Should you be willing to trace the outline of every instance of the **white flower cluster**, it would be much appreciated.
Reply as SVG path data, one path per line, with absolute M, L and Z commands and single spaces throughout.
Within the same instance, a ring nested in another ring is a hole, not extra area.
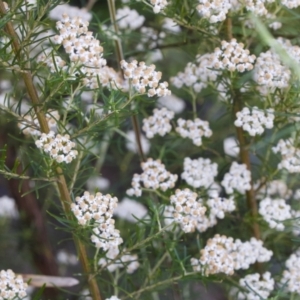
M 172 127 L 170 123 L 170 122 L 174 117 L 174 112 L 169 110 L 164 107 L 164 108 L 159 109 L 155 108 L 153 111 L 153 115 L 147 118 L 143 119 L 143 126 L 142 128 L 148 138 L 150 139 L 154 137 L 154 135 L 159 134 L 160 136 L 164 136 L 171 131 Z
M 200 259 L 192 258 L 191 263 L 194 271 L 202 272 L 203 275 L 207 276 L 211 274 L 224 273 L 228 275 L 233 275 L 234 270 L 244 269 L 248 269 L 250 265 L 256 262 L 265 262 L 269 261 L 273 253 L 262 246 L 262 241 L 259 241 L 254 238 L 244 243 L 239 240 L 234 241 L 233 238 L 217 234 L 214 237 L 208 240 L 206 245 L 200 252 Z
M 288 291 L 292 293 L 296 293 L 300 296 L 300 279 L 299 281 L 300 275 L 300 249 L 299 249 L 289 257 L 285 264 L 287 270 L 284 270 L 283 275 L 281 282 Z
M 264 132 L 265 128 L 269 129 L 273 128 L 274 124 L 273 125 L 274 117 L 274 109 L 270 108 L 265 111 L 259 110 L 255 105 L 251 110 L 247 107 L 243 107 L 242 111 L 236 113 L 237 118 L 233 124 L 237 127 L 242 127 L 244 131 L 247 131 L 251 136 L 260 135 Z
M 208 54 L 200 55 L 196 56 L 197 64 L 192 63 L 188 63 L 183 72 L 179 72 L 176 76 L 170 79 L 172 83 L 175 87 L 180 89 L 183 86 L 192 87 L 196 93 L 200 93 L 202 89 L 206 88 L 210 82 L 215 82 L 220 72 L 216 70 L 213 70 L 214 66 L 215 58 L 215 53 L 210 53 Z
M 119 29 L 127 29 L 134 30 L 142 26 L 145 20 L 145 17 L 139 14 L 136 10 L 132 10 L 127 6 L 124 7 L 119 9 L 118 9 L 116 13 L 116 17 Z
M 125 60 L 121 60 L 121 67 L 124 71 L 124 76 L 126 79 L 130 79 L 132 86 L 136 89 L 138 93 L 143 94 L 147 92 L 148 97 L 152 97 L 156 95 L 160 97 L 170 95 L 171 91 L 167 89 L 168 85 L 168 82 L 159 83 L 162 76 L 162 72 L 155 72 L 155 65 L 146 66 L 145 62 L 138 62 L 134 60 L 128 64 Z
M 227 194 L 232 194 L 235 190 L 242 194 L 246 191 L 250 190 L 251 188 L 251 174 L 249 170 L 247 168 L 245 164 L 238 164 L 237 162 L 233 162 L 228 173 L 226 173 L 221 184 L 225 189 Z
M 282 0 L 280 1 L 282 5 L 284 5 L 290 9 L 297 8 L 299 5 L 300 7 L 300 0 Z
M 277 21 L 273 21 L 275 22 L 270 22 L 268 25 L 268 27 L 274 30 L 275 31 L 281 28 L 282 27 L 282 23 Z M 276 19 L 276 15 L 269 13 L 266 15 L 266 19 L 271 21 L 272 20 Z
M 18 123 L 18 126 L 25 135 L 28 135 L 37 136 L 41 135 L 41 131 L 39 129 L 39 123 L 37 117 L 33 117 L 29 115 L 25 115 L 24 117 L 23 115 L 23 120 Z M 59 122 L 60 116 L 58 111 L 50 111 L 45 114 L 46 120 L 51 131 L 56 131 L 57 125 L 58 120 Z M 33 125 L 35 126 L 33 128 L 32 124 Z
M 223 143 L 224 153 L 228 155 L 233 157 L 237 157 L 239 155 L 240 149 L 237 141 L 236 138 L 232 137 L 227 137 L 229 138 L 224 139 Z
M 181 28 L 180 27 L 173 19 L 169 18 L 164 18 L 162 28 L 170 32 L 175 34 L 181 32 Z
M 266 16 L 268 13 L 268 11 L 266 7 L 265 8 L 265 4 L 274 2 L 276 0 L 245 0 L 245 6 L 248 11 L 250 11 L 259 16 Z
M 283 89 L 288 87 L 291 76 L 291 71 L 285 66 L 281 63 L 280 58 L 277 54 L 269 50 L 269 51 L 261 53 L 257 58 L 253 74 L 253 78 L 259 86 L 258 89 L 261 93 L 261 94 L 265 95 L 269 92 L 274 92 L 276 88 Z
M 134 196 L 138 197 L 142 195 L 142 189 L 141 182 L 143 185 L 146 189 L 160 189 L 164 191 L 168 189 L 174 188 L 176 182 L 178 177 L 176 174 L 172 174 L 166 170 L 165 165 L 159 160 L 153 160 L 152 158 L 148 158 L 146 162 L 142 162 L 141 165 L 143 172 L 142 174 L 134 174 L 131 185 L 132 185 L 132 188 L 128 189 L 126 193 L 130 196 L 136 195 Z
M 120 233 L 119 230 L 115 229 L 114 223 L 115 223 L 114 219 L 110 218 L 104 223 L 99 225 L 99 227 L 95 227 L 93 230 L 93 235 L 91 236 L 91 240 L 95 245 L 95 247 L 99 249 L 103 249 L 103 251 L 108 251 L 111 249 L 117 249 L 119 245 L 123 243 L 123 239 L 120 237 Z
M 86 225 L 93 225 L 93 234 L 91 237 L 92 242 L 95 244 L 96 248 L 101 248 L 105 251 L 113 249 L 117 249 L 119 245 L 123 242 L 122 238 L 120 236 L 119 230 L 115 229 L 115 222 L 113 218 L 113 211 L 117 206 L 118 199 L 108 194 L 104 195 L 100 193 L 96 193 L 96 195 L 93 195 L 86 191 L 82 197 L 76 197 L 75 202 L 71 205 L 71 209 L 77 219 L 79 224 L 83 226 Z
M 121 256 L 121 258 L 116 260 L 116 258 L 119 254 L 119 250 L 118 246 L 123 243 L 120 233 L 115 227 L 115 221 L 113 218 L 114 211 L 117 207 L 118 199 L 108 194 L 104 195 L 100 193 L 96 193 L 96 195 L 92 195 L 86 191 L 82 197 L 76 197 L 76 203 L 71 204 L 71 209 L 78 221 L 79 225 L 89 225 L 93 226 L 93 233 L 90 240 L 95 244 L 96 248 L 106 251 L 105 256 L 99 260 L 99 265 L 106 267 L 111 272 L 115 271 L 118 268 L 126 267 L 126 271 L 130 274 L 134 272 L 139 266 L 137 255 L 131 255 L 127 253 Z M 110 263 L 111 260 L 115 259 L 114 263 Z
M 214 178 L 217 174 L 218 173 L 217 168 L 218 167 L 216 163 L 212 163 L 210 159 L 199 158 L 197 159 L 192 159 L 188 157 L 187 156 L 184 160 L 184 170 L 182 174 L 181 173 L 181 178 L 187 182 L 187 184 L 195 188 L 203 187 L 205 188 L 209 188 L 214 182 Z
M 229 0 L 225 0 L 221 1 L 217 0 L 199 0 L 199 4 L 200 3 L 197 7 L 198 12 L 211 23 L 215 23 L 223 21 L 226 19 L 226 15 L 230 9 L 231 7 L 231 1 Z
M 251 55 L 248 49 L 244 49 L 244 43 L 238 43 L 236 39 L 232 39 L 230 42 L 224 41 L 221 42 L 221 48 L 216 48 L 214 52 L 214 60 L 213 64 L 214 68 L 223 70 L 226 69 L 232 72 L 234 71 L 243 72 L 252 70 L 253 68 L 256 57 L 255 55 Z
M 262 263 L 270 260 L 273 254 L 273 252 L 263 247 L 263 242 L 260 240 L 255 239 L 257 238 L 252 237 L 249 241 L 243 242 L 241 240 L 237 239 L 235 242 L 235 246 L 234 251 L 232 254 L 232 256 L 234 260 L 235 269 L 238 270 L 242 269 L 245 270 L 249 268 L 251 264 L 253 264 L 256 262 Z
M 113 69 L 106 66 L 106 61 L 103 57 L 103 48 L 100 44 L 100 41 L 93 37 L 92 32 L 88 31 L 88 27 L 89 23 L 77 17 L 75 18 L 70 18 L 67 14 L 63 14 L 62 21 L 57 21 L 56 26 L 60 33 L 54 37 L 54 42 L 58 44 L 62 44 L 71 61 L 71 67 L 69 70 L 71 78 L 78 74 L 84 75 L 83 81 L 86 86 L 93 89 L 99 87 L 99 81 L 102 86 L 110 88 L 122 88 L 123 82 L 120 75 L 113 70 Z M 80 67 L 80 71 L 76 70 Z
M 150 0 L 150 2 L 153 7 L 153 12 L 156 13 L 160 13 L 168 4 L 167 0 Z
M 181 229 L 186 233 L 190 232 L 194 232 L 197 225 L 198 221 L 200 221 L 206 212 L 206 208 L 202 204 L 201 202 L 197 200 L 197 194 L 188 189 L 181 190 L 177 189 L 175 192 L 175 195 L 170 196 L 170 201 L 173 205 L 175 209 L 174 208 L 173 216 L 176 223 L 180 224 Z
M 225 217 L 225 213 L 234 211 L 236 208 L 235 203 L 233 197 L 231 197 L 228 199 L 219 197 L 216 195 L 211 195 L 212 198 L 208 199 L 206 205 L 208 206 L 209 210 L 209 215 L 208 220 L 213 220 L 217 218 L 222 219 Z M 203 231 L 203 222 L 201 225 L 199 223 L 198 228 L 199 232 Z
M 70 136 L 66 134 L 66 135 L 61 136 L 63 135 L 57 134 L 55 137 L 55 132 L 51 131 L 47 134 L 43 133 L 40 137 L 35 143 L 38 148 L 43 150 L 45 152 L 50 155 L 51 158 L 59 163 L 66 162 L 64 163 L 69 163 L 76 157 L 78 153 L 77 150 L 73 150 L 74 146 L 75 148 L 75 143 L 70 141 Z
M 266 272 L 261 275 L 257 273 L 253 274 L 249 274 L 239 280 L 239 285 L 245 289 L 245 291 L 239 291 L 235 299 L 242 300 L 246 300 L 250 299 L 253 300 L 268 299 L 268 298 L 270 294 L 274 289 L 275 282 L 273 278 L 272 279 L 271 274 L 270 272 Z
M 166 33 L 163 31 L 159 32 L 151 27 L 148 27 L 142 26 L 140 30 L 141 38 L 140 36 L 140 41 L 137 45 L 135 49 L 141 51 L 145 50 L 149 51 L 149 49 L 152 49 L 157 47 L 157 46 L 162 44 L 165 37 L 166 37 Z
M 51 73 L 54 73 L 60 70 L 63 71 L 67 71 L 68 68 L 65 61 L 59 56 L 58 55 L 54 55 L 50 48 L 47 49 L 43 51 L 45 52 L 41 54 L 37 57 L 37 62 L 43 64 L 47 65 L 47 66 L 50 70 Z
M 292 218 L 292 215 L 291 206 L 285 203 L 287 202 L 283 199 L 272 199 L 269 197 L 266 198 L 260 201 L 259 206 L 259 212 L 263 217 L 264 220 L 268 223 L 270 227 L 279 231 L 283 231 L 285 227 L 283 223 L 283 221 L 287 220 Z
M 209 127 L 209 123 L 198 118 L 197 117 L 194 121 L 190 120 L 185 120 L 181 118 L 180 117 L 177 121 L 177 123 L 178 127 L 176 127 L 176 131 L 180 134 L 181 137 L 191 139 L 196 146 L 201 146 L 202 144 L 202 137 L 209 137 L 212 135 L 212 131 Z
M 3 270 L 0 271 L 0 299 L 7 300 L 19 298 L 23 298 L 27 295 L 26 293 L 27 283 L 23 283 L 23 279 L 20 275 L 16 276 L 16 275 L 12 270 L 8 269 L 7 271 Z
M 295 147 L 294 145 L 294 141 L 291 137 L 290 139 L 284 140 L 283 139 L 279 140 L 278 145 L 272 148 L 272 149 L 274 153 L 280 153 L 282 157 L 282 161 L 278 164 L 277 168 L 280 169 L 285 169 L 290 173 L 299 173 L 300 171 L 300 149 Z
M 256 182 L 254 188 L 256 191 L 256 188 L 260 187 L 259 192 L 258 190 L 257 196 L 260 200 L 266 197 L 274 197 L 280 198 L 287 199 L 291 197 L 293 193 L 292 190 L 290 190 L 284 180 L 274 180 L 269 182 L 268 182 L 261 186 L 261 181 Z M 294 197 L 295 199 L 295 194 Z
M 72 203 L 71 208 L 72 211 L 76 217 L 80 225 L 89 225 L 91 221 L 101 224 L 106 222 L 106 220 L 112 218 L 113 212 L 117 205 L 118 199 L 108 194 L 104 195 L 99 192 L 93 195 L 86 191 L 82 197 L 75 197 L 75 203 Z
M 113 253 L 112 258 L 109 253 L 107 253 L 105 258 L 101 258 L 98 263 L 101 267 L 106 267 L 107 265 L 107 270 L 112 273 L 118 269 L 126 267 L 126 273 L 131 274 L 135 272 L 139 267 L 140 265 L 138 261 L 138 256 L 136 255 L 125 254 L 120 257 L 119 259 L 115 259 L 118 253 L 120 252 L 116 251 L 118 252 Z M 114 260 L 114 263 L 110 263 L 111 260 Z
M 70 4 L 63 3 L 57 6 L 49 12 L 49 18 L 53 20 L 59 20 L 62 18 L 63 14 L 68 14 L 70 18 L 80 17 L 83 21 L 90 21 L 92 18 L 92 14 L 89 12 L 84 8 L 80 8 L 73 6 L 68 5 Z
M 173 206 L 166 206 L 164 213 L 165 224 L 168 225 L 174 222 L 180 224 L 183 231 L 188 232 L 194 231 L 196 229 L 200 232 L 205 232 L 209 228 L 215 226 L 217 223 L 217 218 L 222 220 L 225 216 L 225 213 L 234 211 L 236 208 L 234 201 L 232 197 L 228 199 L 218 197 L 217 192 L 211 193 L 210 198 L 205 205 L 203 199 L 199 198 L 197 201 L 197 195 L 188 189 L 184 190 L 176 190 L 176 194 L 171 197 Z M 209 215 L 204 215 L 205 211 L 199 215 L 190 208 L 192 204 L 197 208 L 199 205 L 199 209 L 201 212 L 204 208 Z M 182 208 L 182 204 L 185 201 L 186 205 Z M 194 201 L 198 202 L 195 204 L 193 204 Z M 195 200 L 190 201 L 190 199 L 196 199 Z M 184 200 L 185 196 L 187 200 Z

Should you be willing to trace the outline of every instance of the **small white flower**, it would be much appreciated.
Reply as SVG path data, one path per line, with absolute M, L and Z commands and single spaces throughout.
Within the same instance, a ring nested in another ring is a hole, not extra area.
M 120 299 L 116 296 L 112 296 L 109 298 L 104 299 L 107 300 L 122 300 Z
M 180 134 L 181 137 L 191 139 L 196 146 L 201 146 L 202 144 L 202 137 L 209 137 L 212 135 L 212 131 L 209 127 L 209 123 L 198 118 L 197 117 L 194 121 L 190 120 L 185 120 L 181 118 L 177 120 L 178 127 L 176 127 L 176 131 Z
M 154 5 L 153 6 L 153 12 L 157 14 L 158 13 L 164 9 L 168 4 L 167 0 L 150 0 L 150 4 Z
M 210 23 L 214 23 L 224 21 L 228 12 L 231 8 L 231 1 L 229 0 L 217 1 L 219 0 L 199 0 L 199 4 L 200 3 L 197 7 L 198 12 L 199 12 L 202 17 L 208 19 Z
M 181 178 L 185 180 L 187 184 L 195 188 L 203 187 L 205 188 L 209 188 L 214 182 L 214 178 L 217 174 L 217 164 L 215 163 L 211 163 L 210 159 L 199 158 L 197 159 L 192 160 L 191 158 L 186 157 L 184 160 L 184 171 L 181 175 Z
M 63 14 L 68 14 L 70 18 L 79 17 L 83 20 L 86 21 L 90 21 L 92 18 L 92 14 L 85 9 L 84 8 L 80 8 L 73 6 L 68 5 L 70 4 L 61 3 L 61 4 L 57 6 L 49 12 L 49 18 L 53 20 L 61 20 Z
M 5 195 L 1 197 L 0 198 L 0 217 L 8 218 L 12 218 L 14 219 L 19 217 L 19 215 L 14 199 L 11 198 Z
M 292 218 L 292 213 L 290 205 L 286 204 L 286 201 L 283 199 L 272 199 L 268 197 L 260 201 L 259 206 L 259 212 L 263 217 L 264 220 L 268 223 L 270 227 L 279 231 L 283 231 L 285 227 L 283 223 L 286 220 Z
M 145 20 L 145 16 L 139 15 L 137 11 L 133 9 L 133 10 L 126 6 L 122 7 L 124 8 L 117 9 L 116 16 L 117 22 L 120 29 L 127 29 L 134 30 L 142 26 Z
M 9 270 L 1 270 L 0 273 L 0 295 L 2 299 L 16 299 L 23 298 L 27 295 L 26 291 L 27 285 L 28 284 L 23 282 L 23 277 L 22 279 L 21 275 L 16 275 L 12 270 L 8 269 Z
M 143 126 L 142 128 L 146 134 L 147 138 L 152 138 L 157 134 L 161 136 L 164 136 L 171 131 L 172 127 L 170 123 L 170 122 L 174 117 L 174 112 L 168 110 L 164 107 L 160 109 L 154 109 L 153 111 L 153 115 L 147 118 L 143 119 Z
M 290 138 L 291 139 L 283 140 L 284 139 L 279 140 L 278 145 L 272 148 L 272 149 L 274 153 L 280 153 L 282 157 L 282 161 L 278 164 L 277 168 L 280 169 L 285 169 L 290 173 L 299 173 L 300 171 L 300 149 L 295 147 L 294 144 L 294 139 Z
M 180 27 L 173 19 L 169 18 L 165 18 L 163 21 L 163 23 L 162 28 L 168 31 L 173 33 L 177 33 L 181 32 L 181 28 Z
M 275 116 L 274 115 L 274 109 L 268 109 L 265 111 L 260 110 L 255 106 L 251 110 L 247 107 L 243 107 L 242 111 L 236 113 L 237 118 L 233 124 L 237 127 L 242 127 L 244 131 L 247 131 L 251 136 L 260 135 L 264 132 L 265 128 L 270 129 L 274 127 L 273 121 Z
M 48 154 L 52 159 L 57 161 L 59 163 L 65 162 L 66 163 L 70 163 L 78 154 L 77 150 L 73 150 L 74 146 L 75 148 L 75 143 L 70 141 L 69 138 L 71 138 L 67 134 L 63 136 L 59 134 L 58 133 L 55 137 L 55 133 L 52 131 L 51 130 L 48 134 L 42 133 L 42 134 L 39 139 L 35 143 L 37 147 L 41 149 Z
M 169 83 L 165 82 L 161 83 L 159 82 L 162 76 L 162 72 L 155 72 L 155 65 L 148 66 L 143 62 L 139 62 L 139 63 L 135 60 L 129 63 L 122 59 L 121 63 L 121 67 L 124 71 L 124 78 L 129 79 L 131 84 L 139 94 L 146 94 L 147 92 L 148 97 L 152 97 L 156 95 L 160 97 L 170 95 L 171 91 L 167 88 Z
M 232 39 L 230 42 L 224 41 L 221 42 L 221 48 L 216 48 L 214 52 L 214 57 L 213 66 L 215 69 L 228 70 L 232 72 L 236 71 L 241 73 L 252 70 L 253 68 L 256 57 L 255 55 L 251 55 L 248 49 L 244 49 L 244 43 L 238 43 L 236 39 Z
M 246 191 L 250 190 L 251 188 L 251 174 L 249 170 L 247 168 L 245 164 L 239 164 L 235 162 L 233 162 L 229 171 L 229 173 L 226 173 L 223 180 L 221 184 L 225 189 L 227 194 L 232 194 L 235 190 L 242 194 Z
M 176 182 L 178 177 L 176 174 L 172 174 L 166 170 L 165 165 L 159 160 L 153 160 L 152 158 L 148 158 L 147 162 L 142 162 L 141 165 L 143 172 L 142 174 L 134 174 L 131 184 L 133 186 L 126 192 L 128 196 L 133 196 L 140 197 L 142 194 L 142 187 L 141 183 L 143 184 L 144 188 L 149 189 L 162 189 L 160 190 L 165 191 L 168 189 L 174 188 Z
M 242 299 L 240 300 L 247 299 L 251 299 L 255 300 L 264 299 L 268 299 L 269 296 L 274 289 L 275 282 L 273 278 L 271 277 L 271 273 L 269 272 L 265 272 L 265 273 L 261 275 L 257 273 L 253 274 L 249 274 L 239 280 L 239 285 L 245 289 L 244 291 L 239 291 L 237 295 L 236 294 L 236 299 Z
M 300 295 L 300 284 L 299 280 L 300 274 L 300 249 L 298 249 L 295 253 L 291 254 L 285 264 L 287 269 L 283 272 L 283 276 L 281 280 L 281 283 L 287 291 Z
M 222 236 L 217 233 L 214 237 L 208 240 L 206 245 L 200 252 L 200 259 L 192 258 L 191 263 L 194 270 L 200 272 L 204 275 L 207 276 L 211 274 L 224 273 L 230 275 L 234 274 L 234 270 L 244 269 L 248 269 L 250 265 L 256 262 L 265 262 L 269 261 L 273 253 L 265 248 L 263 246 L 263 242 L 251 237 L 251 241 L 241 242 L 238 238 L 235 242 L 231 237 Z
M 192 87 L 196 93 L 200 93 L 203 89 L 207 87 L 210 82 L 215 82 L 220 72 L 214 69 L 216 57 L 214 53 L 209 53 L 202 55 L 197 55 L 196 59 L 198 63 L 188 63 L 183 72 L 179 72 L 176 76 L 170 79 L 172 85 L 179 89 L 183 86 Z
M 223 146 L 225 154 L 226 154 L 233 157 L 237 157 L 239 155 L 240 149 L 238 145 L 237 140 L 233 137 L 227 137 L 223 142 Z
M 182 230 L 187 233 L 195 231 L 198 223 L 204 215 L 206 211 L 206 207 L 204 207 L 199 199 L 197 201 L 197 194 L 188 189 L 181 190 L 177 189 L 175 192 L 175 194 L 170 197 L 170 203 L 174 206 L 173 215 L 174 221 L 179 224 Z

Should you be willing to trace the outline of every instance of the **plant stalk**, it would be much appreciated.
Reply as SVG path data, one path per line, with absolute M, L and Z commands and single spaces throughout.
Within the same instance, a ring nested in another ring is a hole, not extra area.
M 132 125 L 135 133 L 136 142 L 138 147 L 138 150 L 141 161 L 145 161 L 146 159 L 143 150 L 140 137 L 140 130 L 138 120 L 136 115 L 132 115 L 131 118 Z M 114 29 L 114 33 L 118 36 L 118 29 L 116 17 L 115 0 L 108 0 L 108 5 L 110 16 L 111 21 Z M 124 73 L 121 67 L 120 62 L 125 59 L 124 58 L 121 42 L 119 38 L 115 38 L 115 45 L 118 62 L 118 67 L 124 78 Z
M 259 240 L 261 237 L 260 229 L 258 224 L 257 221 L 258 213 L 257 202 L 255 197 L 255 193 L 253 187 L 253 183 L 251 179 L 251 186 L 250 190 L 246 192 L 247 205 L 250 210 L 253 220 L 252 229 L 254 237 Z M 247 169 L 251 172 L 251 165 L 249 152 L 247 143 L 245 138 L 243 129 L 240 127 L 236 127 L 237 136 L 238 142 L 239 140 L 240 154 L 240 158 L 242 163 L 246 165 Z M 234 99 L 234 108 L 233 106 L 234 115 L 242 109 L 241 106 L 240 100 L 238 94 Z
M 252 224 L 251 224 L 253 236 L 258 240 L 262 239 L 261 238 L 261 234 L 259 226 L 257 222 L 258 215 L 257 200 L 256 202 L 255 192 L 253 186 L 253 182 L 251 177 L 250 187 L 251 185 L 250 190 L 246 191 L 246 197 L 247 205 L 251 215 L 252 219 Z M 240 153 L 240 158 L 242 163 L 246 165 L 247 169 L 251 172 L 251 164 L 248 144 L 245 137 L 243 129 L 240 127 L 236 127 L 237 138 L 239 143 Z M 233 113 L 235 118 L 237 112 L 241 111 L 242 107 L 242 102 L 240 92 L 238 89 L 233 87 L 231 92 L 233 100 Z M 233 36 L 232 31 L 232 22 L 231 18 L 227 18 L 225 22 L 225 26 L 228 43 L 232 40 Z M 262 274 L 262 266 L 260 263 L 256 263 L 256 269 Z

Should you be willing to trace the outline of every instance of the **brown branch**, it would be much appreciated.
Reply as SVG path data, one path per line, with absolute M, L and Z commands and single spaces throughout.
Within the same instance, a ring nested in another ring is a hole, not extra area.
M 140 135 L 140 130 L 138 120 L 136 115 L 132 115 L 131 120 L 133 127 L 135 135 L 136 142 L 138 146 L 138 150 L 141 162 L 146 160 L 144 152 L 142 147 Z M 114 0 L 107 0 L 110 16 L 111 21 L 113 25 L 114 31 L 115 34 L 118 35 L 118 29 L 116 17 L 115 12 L 115 4 Z M 120 62 L 125 59 L 124 58 L 122 47 L 122 45 L 120 39 L 118 38 L 119 39 L 115 39 L 115 46 L 118 62 L 118 68 L 122 73 L 124 79 L 124 75 Z
M 258 215 L 258 211 L 254 188 L 252 178 L 250 184 L 251 186 L 250 190 L 246 191 L 246 195 L 247 205 L 251 215 L 252 221 L 251 219 L 252 224 L 251 224 L 253 235 L 257 240 L 261 240 L 261 234 L 258 222 L 257 223 Z M 240 158 L 242 163 L 246 165 L 248 170 L 251 172 L 251 167 L 250 156 L 246 139 L 245 138 L 243 129 L 240 127 L 236 127 L 237 137 L 239 142 L 240 152 Z M 241 110 L 241 105 L 239 95 L 234 98 L 234 108 L 233 106 L 234 116 Z M 262 264 L 257 262 L 255 265 L 256 270 L 262 275 L 263 272 Z
M 256 239 L 261 240 L 261 234 L 258 222 L 257 223 L 258 215 L 258 210 L 257 203 L 253 186 L 253 182 L 251 178 L 250 186 L 250 190 L 246 191 L 246 197 L 247 205 L 251 215 L 252 221 L 251 219 L 252 224 L 251 224 L 253 235 Z M 249 146 L 246 140 L 243 129 L 240 127 L 236 127 L 237 138 L 239 143 L 240 151 L 240 158 L 242 163 L 245 164 L 251 175 L 251 164 L 249 150 Z M 232 95 L 233 103 L 233 118 L 235 118 L 237 112 L 241 111 L 242 107 L 242 102 L 240 93 L 239 89 L 233 87 L 231 91 Z M 229 42 L 233 38 L 232 33 L 232 21 L 230 17 L 225 20 L 225 24 L 227 39 Z M 259 272 L 262 273 L 262 265 L 257 262 L 256 267 Z
M 225 25 L 226 33 L 228 41 L 232 40 L 233 39 L 232 30 L 232 22 L 231 18 L 227 18 L 225 21 Z
M 90 11 L 93 7 L 97 1 L 98 0 L 88 0 L 88 1 L 85 7 L 84 8 L 88 11 Z

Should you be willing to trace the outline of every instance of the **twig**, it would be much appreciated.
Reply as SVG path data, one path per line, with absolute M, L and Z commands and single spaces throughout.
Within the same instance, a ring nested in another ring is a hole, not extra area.
M 131 120 L 135 134 L 136 142 L 138 146 L 138 150 L 140 157 L 141 161 L 145 161 L 145 156 L 142 147 L 140 135 L 140 131 L 137 117 L 136 115 L 132 115 Z M 107 0 L 109 9 L 110 17 L 111 21 L 113 25 L 114 31 L 115 34 L 118 35 L 118 29 L 116 17 L 115 2 L 114 0 Z M 115 45 L 118 61 L 118 65 L 119 69 L 122 73 L 124 79 L 123 69 L 122 71 L 120 63 L 124 58 L 122 47 L 122 45 L 120 39 L 115 39 Z
M 94 4 L 98 1 L 96 0 L 89 0 L 85 7 L 86 10 L 89 11 L 93 8 Z

